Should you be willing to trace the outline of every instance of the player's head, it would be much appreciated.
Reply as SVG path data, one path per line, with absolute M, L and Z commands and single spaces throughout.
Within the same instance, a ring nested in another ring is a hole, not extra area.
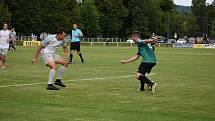
M 15 31 L 15 28 L 12 28 L 11 31 Z
M 59 27 L 56 33 L 57 35 L 57 39 L 60 40 L 64 40 L 66 36 L 66 30 L 64 28 L 60 27 Z
M 139 40 L 140 40 L 141 34 L 141 33 L 137 31 L 133 31 L 135 32 L 132 32 L 132 40 L 136 42 Z
M 73 24 L 73 29 L 77 29 L 77 24 Z
M 8 25 L 9 24 L 5 23 L 3 25 L 3 30 L 7 30 L 8 29 Z

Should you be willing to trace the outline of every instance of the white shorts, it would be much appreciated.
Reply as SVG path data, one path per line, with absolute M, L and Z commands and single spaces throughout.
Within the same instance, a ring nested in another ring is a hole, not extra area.
M 0 55 L 6 56 L 8 52 L 8 51 L 7 47 L 6 49 L 0 49 Z
M 41 53 L 41 57 L 43 60 L 45 64 L 49 64 L 47 63 L 51 61 L 55 62 L 59 59 L 62 58 L 58 55 L 53 53 L 54 54 L 50 53 Z

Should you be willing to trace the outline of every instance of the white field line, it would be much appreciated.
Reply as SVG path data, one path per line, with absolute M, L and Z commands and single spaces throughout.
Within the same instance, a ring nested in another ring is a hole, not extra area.
M 72 82 L 80 80 L 83 81 L 99 80 L 111 79 L 122 78 L 127 78 L 137 76 L 135 75 L 126 75 L 124 76 L 109 77 L 100 77 L 102 78 L 98 77 L 86 79 L 82 79 L 72 80 L 67 80 L 63 82 Z M 36 83 L 22 84 L 16 84 L 10 85 L 0 86 L 0 88 L 13 87 L 18 87 L 27 86 L 38 85 L 47 84 L 47 82 L 39 82 L 41 83 Z M 148 74 L 150 75 L 154 75 L 156 73 L 150 73 L 152 74 Z

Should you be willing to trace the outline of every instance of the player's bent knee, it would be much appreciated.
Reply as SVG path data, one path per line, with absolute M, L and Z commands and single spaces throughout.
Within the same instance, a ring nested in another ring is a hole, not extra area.
M 63 66 L 67 68 L 69 64 L 69 62 L 66 62 L 62 64 Z
M 57 67 L 55 63 L 49 63 L 46 65 L 50 67 L 50 69 L 54 69 L 55 71 L 57 68 Z

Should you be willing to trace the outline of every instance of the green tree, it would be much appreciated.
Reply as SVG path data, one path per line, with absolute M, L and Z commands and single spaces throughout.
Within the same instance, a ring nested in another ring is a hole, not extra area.
M 9 10 L 7 5 L 4 0 L 0 0 L 0 20 L 1 24 L 3 22 L 9 22 L 10 20 L 11 14 Z
M 207 22 L 208 22 L 206 26 L 207 31 L 208 35 L 209 38 L 212 31 L 213 36 L 211 36 L 212 37 L 214 37 L 214 35 L 213 32 L 214 34 L 213 30 L 214 32 L 214 27 L 215 13 L 215 2 L 211 3 L 213 4 L 207 6 Z
M 106 37 L 118 37 L 120 31 L 123 25 L 123 22 L 126 17 L 127 17 L 128 13 L 128 12 L 125 6 L 124 5 L 122 0 L 95 0 L 97 6 L 101 14 L 100 26 L 102 27 L 103 36 Z
M 160 8 L 162 11 L 162 19 L 161 30 L 166 34 L 162 34 L 168 38 L 169 38 L 171 32 L 170 31 L 170 26 L 171 28 L 170 24 L 172 24 L 169 22 L 173 21 L 171 19 L 171 14 L 175 8 L 175 6 L 172 0 L 160 0 L 159 2 Z
M 160 7 L 162 11 L 167 12 L 171 12 L 171 10 L 175 8 L 174 4 L 172 0 L 159 0 Z
M 170 38 L 174 38 L 174 33 L 177 33 L 178 37 L 182 37 L 184 36 L 186 31 L 185 30 L 186 26 L 186 22 L 183 16 L 181 15 L 183 14 L 181 14 L 175 10 L 170 13 L 170 18 L 171 22 L 170 20 L 169 25 Z
M 206 0 L 192 0 L 192 12 L 194 16 L 195 16 L 197 21 L 196 20 L 199 30 L 199 35 L 203 35 L 201 34 L 204 33 L 208 30 L 205 29 L 207 29 L 206 27 L 208 23 L 208 22 L 207 18 L 208 19 L 206 15 L 207 11 L 206 2 Z
M 186 24 L 185 28 L 185 32 L 187 36 L 195 36 L 193 37 L 198 36 L 198 33 L 199 29 L 196 21 L 196 17 L 191 13 L 189 14 L 188 14 L 184 17 L 185 19 L 185 26 Z
M 213 38 L 215 38 L 215 19 L 213 19 L 212 23 L 211 21 L 211 25 L 210 36 Z
M 81 27 L 81 28 L 83 32 L 85 37 L 95 37 L 101 34 L 100 19 L 100 14 L 96 6 L 95 5 L 94 1 L 89 0 L 84 2 L 80 5 L 79 11 L 80 9 L 80 21 L 79 19 Z
M 131 20 L 130 27 L 131 27 L 131 31 L 137 31 L 135 30 L 143 32 L 145 32 L 147 36 L 148 35 L 150 34 L 149 29 L 149 21 L 150 21 L 148 16 L 146 16 L 146 6 L 144 6 L 148 3 L 144 0 L 130 0 L 128 9 L 129 7 L 130 16 L 129 16 Z
M 45 0 L 47 1 L 41 0 L 30 0 L 32 1 L 24 0 L 18 0 L 20 1 L 15 1 L 13 15 L 12 19 L 13 17 L 14 24 L 16 27 L 17 31 L 24 34 L 28 34 L 32 33 L 39 34 L 42 32 L 46 31 L 52 33 L 60 26 L 62 26 L 68 29 L 71 29 L 71 23 L 74 22 L 77 17 L 73 10 L 77 9 L 77 4 L 76 0 Z
M 215 0 L 211 5 L 209 5 L 207 9 L 208 9 L 207 11 L 208 23 L 208 27 L 207 25 L 209 36 L 209 37 L 214 38 L 215 38 L 215 6 L 214 8 L 215 4 Z

